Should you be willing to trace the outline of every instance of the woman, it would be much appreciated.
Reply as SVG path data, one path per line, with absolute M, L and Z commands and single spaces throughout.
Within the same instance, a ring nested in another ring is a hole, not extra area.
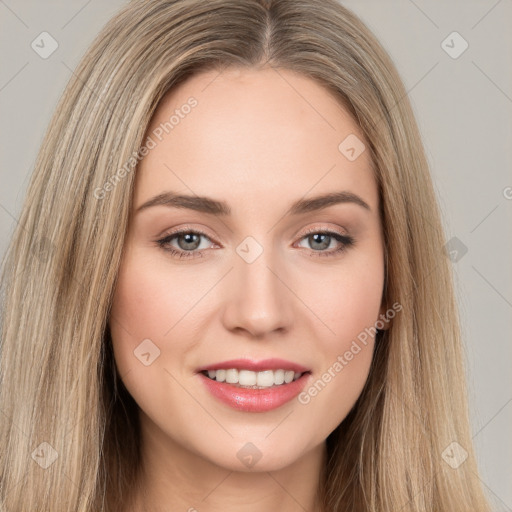
M 2 283 L 4 287 L 0 403 L 3 412 L 0 483 L 3 511 L 44 510 L 102 511 L 177 510 L 446 511 L 489 510 L 478 479 L 469 430 L 458 320 L 439 212 L 418 130 L 402 83 L 388 55 L 358 18 L 334 1 L 134 0 L 109 22 L 92 45 L 64 93 L 40 151 L 19 224 L 8 252 Z

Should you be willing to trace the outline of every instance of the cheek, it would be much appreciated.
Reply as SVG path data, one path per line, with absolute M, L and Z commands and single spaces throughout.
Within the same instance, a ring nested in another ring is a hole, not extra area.
M 120 268 L 118 280 L 113 301 L 111 320 L 120 332 L 121 337 L 126 338 L 127 333 L 134 342 L 147 338 L 154 339 L 157 344 L 161 344 L 170 336 L 169 332 L 176 323 L 180 321 L 198 298 L 200 291 L 196 280 L 190 279 L 191 275 L 184 272 L 175 272 L 171 274 L 168 267 L 160 261 L 149 258 L 141 251 L 134 250 L 128 254 Z
M 376 250 L 346 260 L 343 264 L 323 276 L 316 275 L 307 280 L 303 280 L 304 287 L 302 292 L 307 298 L 312 310 L 324 325 L 323 332 L 326 334 L 320 337 L 323 342 L 323 352 L 331 357 L 335 353 L 349 349 L 351 342 L 359 336 L 362 340 L 379 318 L 384 281 L 384 265 L 380 252 Z
M 197 279 L 189 272 L 180 271 L 170 272 L 168 263 L 148 258 L 144 251 L 139 251 L 135 248 L 128 250 L 120 267 L 109 322 L 115 359 L 121 377 L 126 376 L 125 384 L 130 392 L 139 403 L 151 403 L 155 397 L 150 391 L 156 387 L 161 387 L 161 381 L 164 369 L 169 369 L 174 373 L 186 358 L 188 352 L 194 349 L 201 334 L 196 328 L 197 318 L 203 316 L 202 304 L 197 304 L 211 286 L 211 279 Z M 143 354 L 150 354 L 144 359 Z
M 175 282 L 170 282 L 164 270 L 155 261 L 149 261 L 135 249 L 127 251 L 120 267 L 109 320 L 114 356 L 119 375 L 128 391 L 144 412 L 157 409 L 171 397 L 167 386 L 172 379 L 163 371 L 170 366 L 170 360 L 181 357 L 178 352 L 182 349 L 175 342 L 171 355 L 166 347 L 173 331 L 166 338 L 165 334 L 183 317 L 183 294 L 179 292 L 180 288 Z
M 129 336 L 134 342 L 141 339 L 155 337 L 161 334 L 163 328 L 161 310 L 163 306 L 160 299 L 162 284 L 155 278 L 154 273 L 149 266 L 133 265 L 128 262 L 121 267 L 117 285 L 114 296 L 111 317 L 112 328 L 119 331 L 123 337 Z
M 162 273 L 154 266 L 139 259 L 132 253 L 127 253 L 121 265 L 114 295 L 109 323 L 116 362 L 122 376 L 142 366 L 141 361 L 136 355 L 149 351 L 151 360 L 155 361 L 146 371 L 161 365 L 162 359 L 162 341 L 164 333 L 170 329 L 175 321 L 173 316 L 175 311 L 179 308 L 177 304 L 172 304 L 173 295 L 168 293 L 168 287 L 162 277 Z M 141 352 L 142 347 L 148 349 Z
M 325 432 L 330 432 L 344 419 L 360 395 L 368 376 L 373 354 L 376 323 L 379 318 L 384 280 L 384 267 L 377 252 L 365 259 L 354 261 L 332 273 L 330 279 L 318 281 L 329 284 L 321 289 L 308 285 L 308 290 L 317 290 L 308 296 L 322 322 L 317 332 L 325 334 L 316 336 L 318 354 L 321 354 L 321 363 L 310 383 L 299 397 L 299 402 L 323 417 Z

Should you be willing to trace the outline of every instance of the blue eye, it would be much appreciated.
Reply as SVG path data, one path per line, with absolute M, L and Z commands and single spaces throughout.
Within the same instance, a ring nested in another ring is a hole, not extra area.
M 173 257 L 183 258 L 198 257 L 203 257 L 202 251 L 197 251 L 198 241 L 202 237 L 209 239 L 206 234 L 197 231 L 189 230 L 179 230 L 157 241 L 157 244 L 164 250 L 170 252 Z M 180 239 L 184 240 L 184 249 L 177 249 L 170 245 L 169 244 L 175 239 Z
M 310 229 L 301 240 L 306 239 L 311 244 L 316 244 L 321 247 L 314 248 L 312 256 L 327 256 L 325 257 L 336 255 L 347 250 L 347 249 L 355 244 L 355 239 L 348 235 L 343 235 L 337 232 L 327 230 L 323 231 L 316 229 Z M 330 246 L 330 244 L 334 239 L 339 245 L 336 249 L 329 251 L 321 250 Z
M 172 257 L 181 258 L 188 258 L 203 257 L 203 250 L 197 250 L 202 237 L 211 240 L 205 233 L 198 231 L 186 229 L 176 231 L 157 241 L 157 245 L 165 251 L 170 253 Z M 311 244 L 320 246 L 311 250 L 311 256 L 334 256 L 346 250 L 355 244 L 354 238 L 348 235 L 343 235 L 335 231 L 311 229 L 300 239 L 301 241 L 305 239 Z M 328 248 L 333 240 L 340 244 L 336 249 L 328 251 L 322 250 Z M 180 249 L 169 244 L 175 239 L 183 241 Z

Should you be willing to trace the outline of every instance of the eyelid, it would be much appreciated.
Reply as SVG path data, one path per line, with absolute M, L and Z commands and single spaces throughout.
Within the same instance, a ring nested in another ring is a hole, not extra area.
M 215 237 L 208 233 L 207 229 L 202 227 L 198 228 L 190 225 L 185 225 L 178 228 L 165 230 L 161 235 L 156 238 L 160 239 L 185 233 L 189 233 L 191 232 L 199 234 L 209 239 L 210 241 L 215 242 Z
M 314 226 L 309 228 L 304 231 L 299 231 L 295 237 L 301 236 L 299 237 L 302 238 L 312 233 L 327 232 L 334 232 L 341 236 L 346 236 L 346 237 L 350 236 L 347 230 L 342 231 L 338 228 L 322 226 L 324 227 Z

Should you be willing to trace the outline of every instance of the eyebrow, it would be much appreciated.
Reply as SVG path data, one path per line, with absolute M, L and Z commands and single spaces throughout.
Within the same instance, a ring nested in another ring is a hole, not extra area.
M 177 194 L 173 192 L 165 192 L 153 197 L 137 208 L 136 213 L 154 206 L 164 206 L 182 209 L 189 209 L 217 216 L 231 216 L 231 207 L 225 202 L 202 196 Z M 292 204 L 287 213 L 291 215 L 298 215 L 323 209 L 333 205 L 345 203 L 352 203 L 360 206 L 371 212 L 370 206 L 359 196 L 349 191 L 337 191 L 316 196 L 306 199 L 300 199 Z

